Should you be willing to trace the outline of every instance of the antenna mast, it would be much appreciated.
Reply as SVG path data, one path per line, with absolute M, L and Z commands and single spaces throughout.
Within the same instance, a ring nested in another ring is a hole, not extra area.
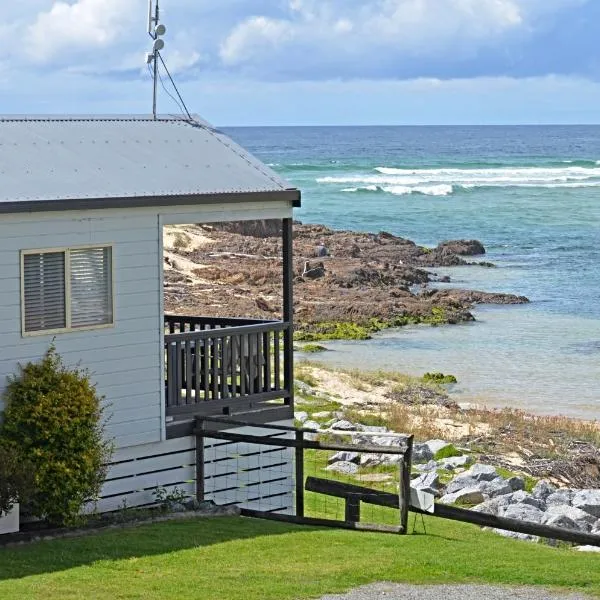
M 147 64 L 153 63 L 153 104 L 152 111 L 153 119 L 157 120 L 158 73 L 158 67 L 159 53 L 164 47 L 164 42 L 161 38 L 166 32 L 166 27 L 160 23 L 160 17 L 159 0 L 153 0 L 149 0 L 148 7 L 148 34 L 154 41 L 151 53 L 147 54 L 146 60 Z M 154 6 L 154 1 L 157 3 Z

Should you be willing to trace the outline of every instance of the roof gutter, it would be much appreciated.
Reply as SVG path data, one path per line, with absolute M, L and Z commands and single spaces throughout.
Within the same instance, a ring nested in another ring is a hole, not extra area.
M 301 192 L 295 188 L 286 190 L 262 192 L 244 192 L 156 196 L 141 196 L 101 198 L 26 200 L 6 202 L 0 202 L 0 214 L 77 210 L 154 207 L 165 206 L 188 206 L 225 203 L 240 203 L 260 201 L 279 201 L 289 202 L 293 207 L 297 208 L 301 206 Z

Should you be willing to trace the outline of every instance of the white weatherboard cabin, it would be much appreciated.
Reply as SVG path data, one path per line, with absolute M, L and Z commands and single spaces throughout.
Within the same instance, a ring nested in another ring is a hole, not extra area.
M 292 209 L 300 203 L 300 193 L 220 132 L 199 119 L 125 117 L 0 117 L 0 394 L 7 376 L 16 372 L 18 364 L 40 359 L 53 340 L 65 363 L 88 368 L 107 404 L 107 436 L 114 440 L 116 449 L 97 510 L 104 511 L 152 503 L 157 485 L 194 494 L 196 473 L 195 429 L 196 417 L 225 414 L 250 423 L 289 423 L 293 416 L 292 293 Z M 163 309 L 163 227 L 174 224 L 227 222 L 258 219 L 280 219 L 282 227 L 282 281 L 284 301 L 282 321 L 204 318 L 200 315 L 168 316 Z M 220 503 L 241 503 L 251 508 L 258 500 L 276 510 L 293 510 L 293 478 L 269 486 L 268 464 L 264 462 L 238 486 L 231 470 L 211 463 L 211 449 L 203 453 L 202 476 L 213 479 L 208 498 Z M 292 463 L 289 449 L 272 452 L 274 461 Z M 227 472 L 221 486 L 217 479 Z

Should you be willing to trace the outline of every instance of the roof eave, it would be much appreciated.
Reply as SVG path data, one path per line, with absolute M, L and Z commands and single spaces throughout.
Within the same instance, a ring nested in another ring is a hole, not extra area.
M 0 214 L 77 210 L 132 208 L 168 206 L 187 206 L 226 203 L 239 203 L 259 201 L 278 201 L 288 202 L 294 207 L 301 207 L 301 192 L 297 189 L 288 189 L 277 191 L 263 191 L 199 194 L 156 196 L 136 196 L 128 197 L 53 199 L 0 202 Z

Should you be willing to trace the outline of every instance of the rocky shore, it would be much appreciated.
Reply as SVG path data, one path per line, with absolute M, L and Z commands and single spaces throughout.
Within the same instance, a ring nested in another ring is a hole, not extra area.
M 383 448 L 405 443 L 403 434 L 414 433 L 412 487 L 435 495 L 439 502 L 461 505 L 494 515 L 600 535 L 600 424 L 559 417 L 544 417 L 513 410 L 495 410 L 473 407 L 462 407 L 453 401 L 448 386 L 438 385 L 427 377 L 417 378 L 391 373 L 370 373 L 329 369 L 317 363 L 301 363 L 297 368 L 296 394 L 296 419 L 304 428 L 339 432 L 357 444 L 368 442 Z M 398 458 L 382 454 L 337 453 L 330 456 L 324 469 L 332 475 L 354 478 L 371 486 L 395 485 L 393 462 Z M 537 542 L 537 537 L 497 530 L 502 535 Z
M 482 260 L 486 248 L 477 240 L 462 240 L 442 242 L 435 248 L 422 247 L 409 240 L 384 232 L 375 234 L 333 230 L 321 225 L 304 225 L 297 223 L 294 227 L 295 315 L 297 338 L 308 341 L 321 339 L 364 338 L 381 329 L 413 323 L 452 324 L 474 320 L 471 310 L 476 303 L 519 304 L 528 302 L 527 297 L 448 288 L 436 289 L 435 282 L 450 282 L 449 276 L 439 276 L 434 269 L 448 266 L 471 265 L 475 268 L 493 268 L 492 264 Z M 165 238 L 165 303 L 167 311 L 215 316 L 240 316 L 262 318 L 279 318 L 281 304 L 281 241 L 276 222 L 251 222 L 213 226 L 188 226 L 167 228 Z

